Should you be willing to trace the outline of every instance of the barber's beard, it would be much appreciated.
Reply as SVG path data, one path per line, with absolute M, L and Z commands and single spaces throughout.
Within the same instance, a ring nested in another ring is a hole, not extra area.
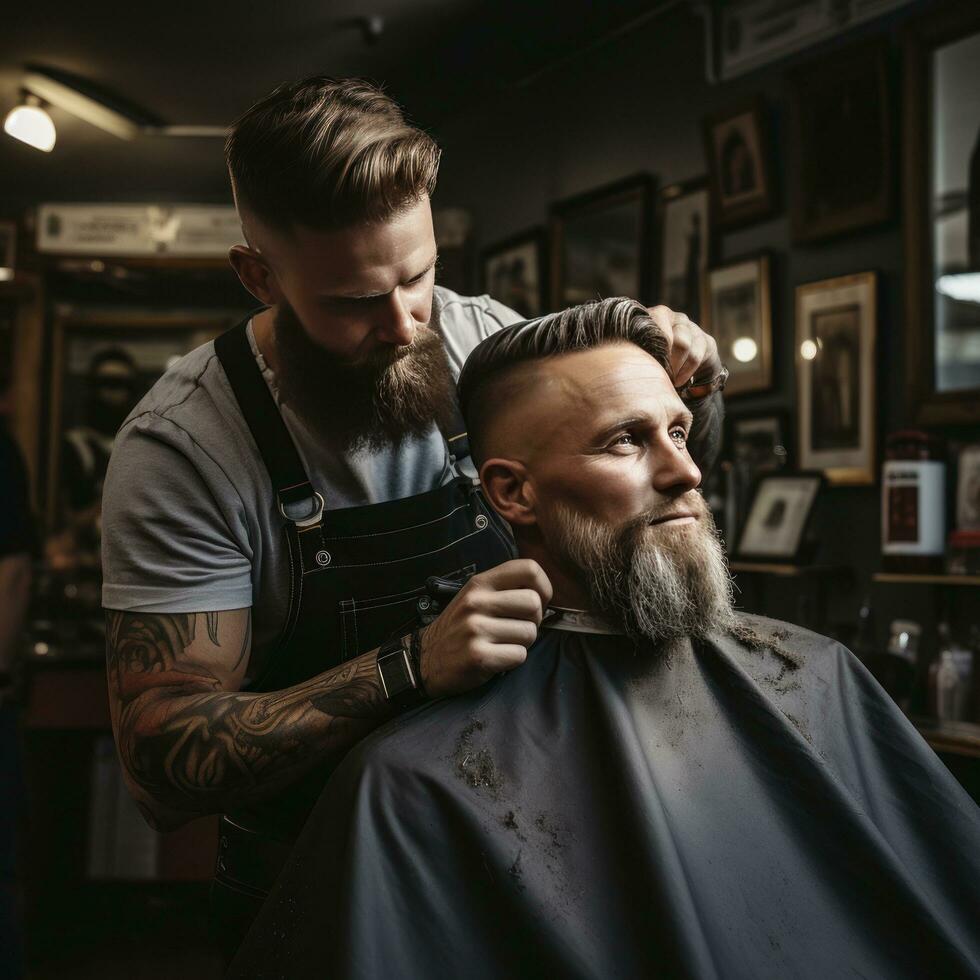
M 606 525 L 559 504 L 555 511 L 557 533 L 552 548 L 576 576 L 587 587 L 596 611 L 637 641 L 658 644 L 683 637 L 701 639 L 713 633 L 730 630 L 735 624 L 732 586 L 719 536 L 708 508 L 700 494 L 693 492 L 619 525 Z M 675 526 L 650 522 L 677 509 L 681 504 L 697 516 L 696 523 Z
M 277 375 L 281 396 L 316 433 L 339 453 L 398 446 L 407 438 L 423 436 L 436 423 L 441 429 L 452 420 L 455 394 L 452 373 L 440 336 L 428 326 L 420 326 L 410 346 L 382 348 L 356 363 L 343 360 L 316 344 L 305 331 L 290 305 L 280 304 L 274 327 L 278 358 Z

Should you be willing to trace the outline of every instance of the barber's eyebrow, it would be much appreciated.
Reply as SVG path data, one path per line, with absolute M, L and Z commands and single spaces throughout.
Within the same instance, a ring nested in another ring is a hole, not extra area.
M 327 299 L 364 300 L 376 298 L 387 295 L 390 291 L 385 292 L 323 294 L 320 298 Z M 401 283 L 401 285 L 410 285 L 420 280 L 432 270 L 438 262 L 438 253 L 436 253 L 428 263 L 423 270 Z
M 611 424 L 603 427 L 594 437 L 598 442 L 622 430 L 640 426 L 649 426 L 653 420 L 649 414 L 643 413 L 635 415 L 623 417 Z M 693 422 L 693 414 L 688 410 L 684 409 L 671 415 L 669 424 L 674 425 L 679 423 L 689 429 Z

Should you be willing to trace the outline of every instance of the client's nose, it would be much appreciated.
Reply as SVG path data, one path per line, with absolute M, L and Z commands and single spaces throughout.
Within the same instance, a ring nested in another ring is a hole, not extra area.
M 652 473 L 652 486 L 660 493 L 675 495 L 697 488 L 701 484 L 702 473 L 687 451 L 665 437 L 663 446 L 658 446 L 655 452 L 650 454 Z

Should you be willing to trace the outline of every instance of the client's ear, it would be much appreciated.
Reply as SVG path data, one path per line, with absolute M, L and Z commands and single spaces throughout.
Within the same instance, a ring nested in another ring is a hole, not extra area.
M 485 461 L 480 470 L 480 479 L 487 498 L 496 511 L 511 525 L 524 526 L 536 523 L 536 517 L 534 511 L 534 493 L 529 483 L 524 465 L 516 461 L 500 458 L 495 458 Z

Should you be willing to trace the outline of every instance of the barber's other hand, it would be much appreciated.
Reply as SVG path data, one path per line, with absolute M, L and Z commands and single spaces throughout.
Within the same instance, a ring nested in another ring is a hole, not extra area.
M 433 622 L 421 634 L 421 672 L 424 688 L 431 698 L 461 693 L 483 684 L 495 674 L 512 669 L 525 661 L 528 648 L 535 642 L 544 611 L 552 597 L 552 586 L 542 567 L 532 559 L 515 559 L 472 577 Z
M 679 388 L 691 378 L 713 378 L 719 374 L 722 366 L 715 340 L 703 331 L 684 314 L 674 312 L 664 305 L 648 308 L 649 315 L 666 336 L 670 345 L 669 359 L 673 372 L 673 385 Z

